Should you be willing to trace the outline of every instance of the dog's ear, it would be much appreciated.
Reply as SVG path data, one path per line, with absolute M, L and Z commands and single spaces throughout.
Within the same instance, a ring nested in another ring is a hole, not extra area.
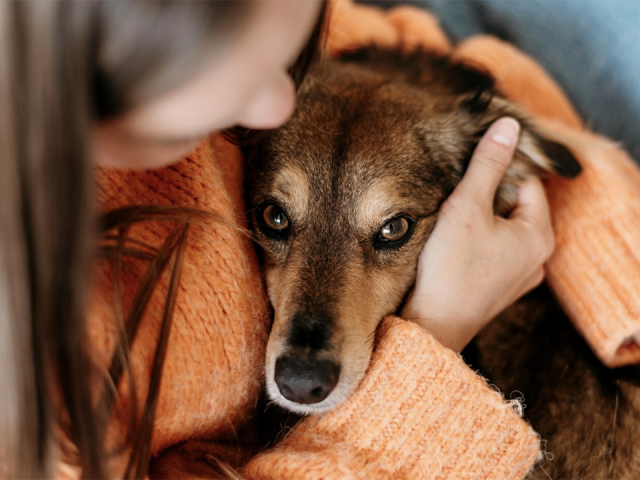
M 539 129 L 530 119 L 524 118 L 520 118 L 521 132 L 514 161 L 516 160 L 532 164 L 539 170 L 541 174 L 554 174 L 561 177 L 570 178 L 576 177 L 580 173 L 582 169 L 578 161 L 571 151 L 559 141 L 551 139 L 548 135 L 541 133 Z
M 551 137 L 551 133 L 543 133 L 542 129 L 536 125 L 534 120 L 529 117 L 511 102 L 497 96 L 492 88 L 484 87 L 462 99 L 460 106 L 477 121 L 478 130 L 474 133 L 477 140 L 482 136 L 493 122 L 502 116 L 511 116 L 520 122 L 521 130 L 518 145 L 512 161 L 497 192 L 494 207 L 496 214 L 505 215 L 512 211 L 517 202 L 517 188 L 528 177 L 534 175 L 540 177 L 555 175 L 567 178 L 573 178 L 581 172 L 581 167 L 578 161 L 571 151 L 557 139 Z
M 569 178 L 577 176 L 582 169 L 578 161 L 571 151 L 563 144 L 546 136 L 539 131 L 530 119 L 516 117 L 521 125 L 521 131 L 517 148 L 512 161 L 504 176 L 496 194 L 494 209 L 497 215 L 506 215 L 514 209 L 517 203 L 517 188 L 526 178 L 532 175 L 542 177 L 553 175 Z

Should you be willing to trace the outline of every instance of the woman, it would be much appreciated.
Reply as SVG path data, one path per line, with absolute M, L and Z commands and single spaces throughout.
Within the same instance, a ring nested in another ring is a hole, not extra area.
M 292 75 L 297 84 L 317 42 L 323 7 L 320 2 L 51 2 L 5 2 L 0 5 L 0 105 L 0 221 L 3 227 L 0 237 L 0 327 L 0 381 L 3 387 L 0 403 L 4 474 L 9 477 L 51 477 L 59 461 L 62 437 L 72 438 L 83 477 L 145 476 L 150 455 L 156 453 L 151 436 L 155 410 L 152 392 L 158 395 L 163 362 L 162 354 L 154 363 L 142 418 L 126 417 L 136 427 L 114 437 L 124 438 L 125 452 L 133 460 L 106 465 L 113 455 L 103 444 L 113 423 L 109 395 L 97 397 L 110 377 L 89 367 L 101 340 L 87 330 L 89 282 L 96 253 L 96 221 L 98 216 L 92 179 L 94 165 L 152 169 L 178 161 L 209 133 L 238 125 L 254 129 L 272 128 L 283 124 L 294 109 L 295 93 Z M 511 157 L 518 133 L 517 123 L 507 118 L 494 124 L 478 147 L 463 181 L 442 209 L 442 218 L 422 256 L 416 288 L 403 314 L 426 328 L 444 344 L 458 351 L 492 316 L 542 280 L 542 263 L 549 257 L 553 244 L 548 210 L 540 182 L 532 181 L 523 188 L 517 213 L 507 221 L 491 216 L 493 192 Z M 120 372 L 135 372 L 136 354 L 129 356 L 126 334 L 111 351 L 122 355 Z M 174 272 L 179 271 L 189 230 L 184 226 L 177 241 L 167 247 L 176 257 Z M 521 458 L 535 456 L 538 447 L 527 430 L 527 446 L 513 454 Z M 351 421 L 365 425 L 368 412 L 360 411 Z M 144 400 L 129 396 L 133 413 Z M 495 396 L 483 383 L 477 395 Z M 180 214 L 198 218 L 197 211 L 181 209 Z M 163 388 L 180 380 L 169 375 Z M 453 355 L 443 357 L 450 363 L 461 362 Z M 252 383 L 261 377 L 257 363 Z M 170 325 L 171 307 L 162 325 Z M 473 231 L 473 241 L 461 232 Z M 115 376 L 114 387 L 123 388 Z

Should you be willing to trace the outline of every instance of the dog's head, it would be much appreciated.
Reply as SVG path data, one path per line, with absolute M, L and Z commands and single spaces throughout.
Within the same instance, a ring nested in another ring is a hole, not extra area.
M 460 180 L 476 144 L 492 122 L 507 114 L 520 120 L 522 127 L 518 150 L 496 196 L 495 213 L 505 215 L 516 205 L 518 184 L 528 176 L 550 172 L 570 177 L 581 171 L 577 161 L 565 147 L 540 133 L 526 116 L 513 105 L 494 94 L 491 79 L 477 71 L 420 53 L 409 57 L 371 51 L 342 62 L 328 62 L 313 71 L 301 89 L 296 112 L 287 125 L 266 135 L 256 150 L 249 152 L 249 201 L 253 227 L 263 248 L 268 294 L 276 316 L 267 345 L 266 382 L 269 395 L 278 404 L 299 414 L 326 411 L 345 399 L 358 385 L 369 363 L 376 329 L 383 316 L 396 312 L 415 279 L 418 255 L 435 225 L 438 209 Z

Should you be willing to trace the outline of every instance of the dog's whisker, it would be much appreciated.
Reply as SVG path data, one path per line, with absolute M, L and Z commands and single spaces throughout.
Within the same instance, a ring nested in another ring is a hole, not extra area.
M 319 125 L 309 118 L 307 121 L 319 131 L 325 134 L 335 136 L 341 135 L 345 133 L 345 130 L 337 132 L 333 132 L 322 129 Z
M 310 74 L 308 74 L 308 78 L 319 84 L 330 91 L 336 96 L 343 101 L 345 105 L 349 110 L 352 115 L 353 111 L 350 106 L 346 99 L 325 83 L 321 81 L 317 78 Z

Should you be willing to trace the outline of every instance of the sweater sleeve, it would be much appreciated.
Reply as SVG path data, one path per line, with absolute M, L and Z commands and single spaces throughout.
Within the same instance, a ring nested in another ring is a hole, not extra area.
M 590 132 L 571 129 L 560 123 L 547 121 L 545 125 L 562 139 L 578 157 L 583 167 L 582 175 L 572 181 L 561 179 L 549 179 L 547 191 L 553 214 L 553 222 L 556 239 L 556 249 L 546 268 L 548 281 L 561 305 L 602 362 L 609 367 L 640 364 L 640 170 L 627 154 L 615 144 Z
M 276 447 L 257 456 L 246 466 L 243 473 L 250 479 L 369 479 L 373 478 L 406 479 L 439 478 L 443 479 L 524 478 L 540 454 L 539 438 L 517 412 L 519 405 L 508 402 L 467 366 L 457 354 L 443 346 L 417 325 L 394 317 L 389 317 L 383 322 L 369 369 L 362 383 L 351 399 L 331 412 L 306 418 Z

